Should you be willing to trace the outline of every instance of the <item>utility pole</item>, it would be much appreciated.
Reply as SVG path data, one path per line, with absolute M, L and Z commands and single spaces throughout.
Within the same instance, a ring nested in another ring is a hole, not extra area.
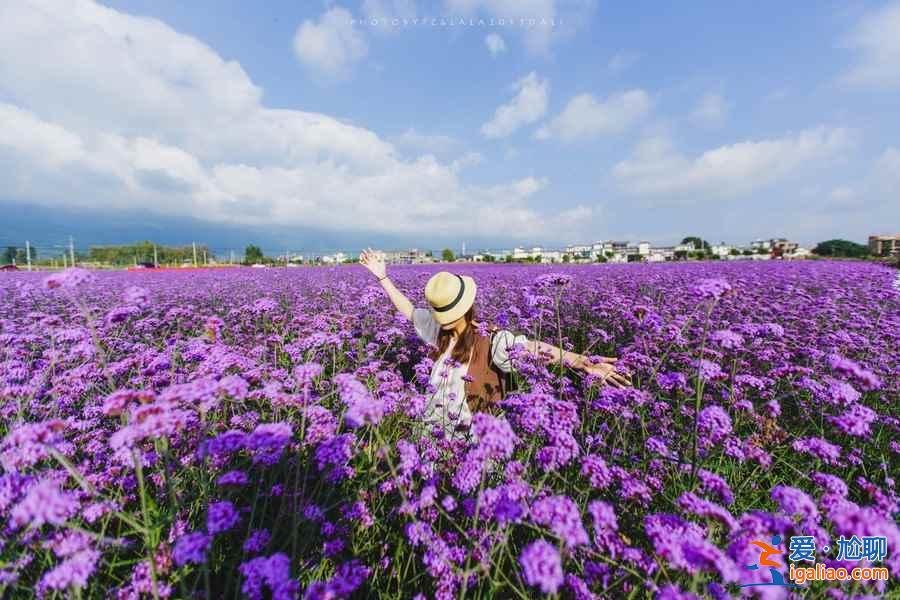
M 67 260 L 67 256 L 64 250 L 62 254 L 63 262 L 63 267 L 64 269 L 68 268 Z
M 28 272 L 32 270 L 30 251 L 30 243 L 27 239 L 26 242 L 26 256 Z
M 204 265 L 208 265 L 208 255 L 206 250 L 204 250 Z
M 159 268 L 158 256 L 157 247 L 155 243 L 153 247 L 154 251 L 154 264 L 155 268 Z
M 72 236 L 70 234 L 69 239 L 69 244 L 70 258 L 71 266 L 74 267 L 75 265 L 74 244 Z
M 229 264 L 233 266 L 234 262 L 234 251 L 232 250 L 230 250 L 230 262 Z
M 193 254 L 193 266 L 196 267 L 197 265 L 197 253 L 196 242 L 192 242 Z

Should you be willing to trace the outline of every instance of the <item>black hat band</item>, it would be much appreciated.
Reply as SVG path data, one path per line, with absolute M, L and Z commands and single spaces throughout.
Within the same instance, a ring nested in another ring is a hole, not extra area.
M 458 293 L 455 299 L 450 303 L 442 307 L 434 307 L 433 309 L 438 312 L 445 312 L 450 310 L 458 304 L 462 297 L 465 289 L 464 285 L 464 281 L 462 277 L 457 274 L 456 276 L 459 280 L 460 284 L 460 288 Z

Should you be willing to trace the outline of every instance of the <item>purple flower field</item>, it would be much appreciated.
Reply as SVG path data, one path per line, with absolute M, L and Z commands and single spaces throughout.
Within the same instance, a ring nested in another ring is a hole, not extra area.
M 121 272 L 3 273 L 0 280 L 0 597 L 161 598 L 529 598 L 555 594 L 567 598 L 880 597 L 897 592 L 900 567 L 897 478 L 900 459 L 900 292 L 891 287 L 897 272 L 868 262 L 767 262 L 570 266 L 451 265 L 449 270 L 473 276 L 479 285 L 475 317 L 579 353 L 619 357 L 635 388 L 602 387 L 581 372 L 550 365 L 518 347 L 512 352 L 516 385 L 497 414 L 476 413 L 471 443 L 415 434 L 431 367 L 424 345 L 364 267 L 128 273 Z M 837 536 L 885 536 L 892 582 L 810 583 L 797 593 L 779 586 L 737 587 L 772 580 L 767 569 L 747 570 L 760 556 L 750 541 L 813 535 L 818 561 L 834 565 Z M 422 289 L 436 267 L 388 267 L 393 280 L 419 306 L 426 306 Z

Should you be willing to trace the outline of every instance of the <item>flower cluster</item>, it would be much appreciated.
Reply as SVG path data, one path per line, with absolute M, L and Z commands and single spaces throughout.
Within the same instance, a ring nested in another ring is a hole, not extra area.
M 183 272 L 95 272 L 77 268 L 53 274 L 7 272 L 0 282 L 0 597 L 144 598 L 227 597 L 298 599 L 393 597 L 440 600 L 463 597 L 720 598 L 752 594 L 738 584 L 771 581 L 768 571 L 744 569 L 758 560 L 750 541 L 805 534 L 816 539 L 818 560 L 835 562 L 823 549 L 839 536 L 883 535 L 889 550 L 883 566 L 900 573 L 897 473 L 900 450 L 900 371 L 896 361 L 900 306 L 893 270 L 865 262 L 721 262 L 656 265 L 481 266 L 472 269 L 479 285 L 479 328 L 493 326 L 591 355 L 616 356 L 636 386 L 620 390 L 514 347 L 510 391 L 492 413 L 477 412 L 457 437 L 423 427 L 420 419 L 431 392 L 429 348 L 389 305 L 362 269 L 229 269 Z M 856 582 L 852 588 L 823 583 L 810 592 L 827 598 L 896 596 L 895 582 Z M 396 286 L 418 303 L 430 266 L 410 266 L 391 274 Z M 767 588 L 762 597 L 783 597 Z

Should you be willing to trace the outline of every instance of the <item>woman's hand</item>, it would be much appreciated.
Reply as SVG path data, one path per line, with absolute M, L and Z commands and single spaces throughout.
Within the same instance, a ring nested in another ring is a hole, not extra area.
M 613 357 L 600 357 L 600 362 L 596 364 L 589 363 L 586 357 L 582 357 L 579 361 L 578 366 L 584 371 L 600 379 L 603 384 L 607 384 L 619 388 L 632 386 L 632 382 L 628 376 L 618 372 L 613 364 L 618 360 Z
M 386 268 L 383 253 L 368 248 L 359 254 L 359 262 L 365 266 L 372 274 L 379 278 L 386 276 Z

